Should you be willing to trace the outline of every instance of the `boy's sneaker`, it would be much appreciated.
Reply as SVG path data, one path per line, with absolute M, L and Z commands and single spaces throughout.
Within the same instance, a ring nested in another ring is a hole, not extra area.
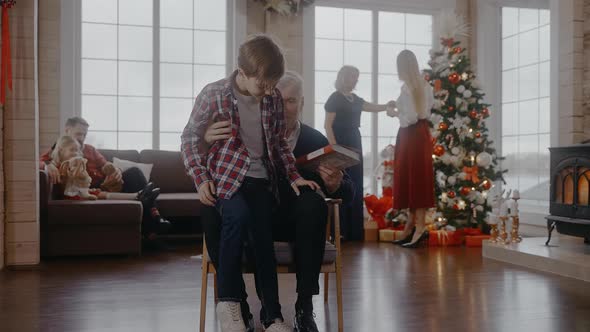
M 264 330 L 267 332 L 293 332 L 293 328 L 286 324 L 283 320 L 279 319 L 276 319 L 274 323 Z
M 220 323 L 222 332 L 247 332 L 246 327 L 243 320 L 241 312 L 240 302 L 234 302 L 224 301 L 217 304 L 216 310 Z

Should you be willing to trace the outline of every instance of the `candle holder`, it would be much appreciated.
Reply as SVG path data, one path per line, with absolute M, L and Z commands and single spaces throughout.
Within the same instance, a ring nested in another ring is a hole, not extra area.
M 511 238 L 510 242 L 515 243 L 519 243 L 522 241 L 522 237 L 520 236 L 519 235 L 519 217 L 517 216 L 513 216 L 512 219 Z
M 505 243 L 503 244 L 509 243 L 508 240 L 508 235 L 506 227 L 506 220 L 509 218 L 505 216 L 501 216 L 499 217 L 500 221 L 500 231 L 499 229 L 500 234 L 499 238 L 502 240 L 498 242 Z
M 490 233 L 490 243 L 498 243 L 498 225 L 495 223 L 491 224 L 490 225 L 491 228 Z

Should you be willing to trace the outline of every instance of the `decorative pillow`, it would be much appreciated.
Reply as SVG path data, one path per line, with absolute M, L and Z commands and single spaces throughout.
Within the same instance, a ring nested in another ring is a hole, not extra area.
M 135 167 L 139 168 L 144 175 L 147 181 L 151 180 L 150 179 L 151 174 L 153 166 L 153 164 L 147 164 L 132 162 L 134 161 L 125 160 L 114 157 L 113 159 L 113 163 L 115 167 L 119 168 L 123 172 L 129 169 L 130 168 Z

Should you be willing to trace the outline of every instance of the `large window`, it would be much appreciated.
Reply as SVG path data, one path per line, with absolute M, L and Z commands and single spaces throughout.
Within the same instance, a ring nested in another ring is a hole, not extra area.
M 337 72 L 343 65 L 352 65 L 358 68 L 360 72 L 359 81 L 355 93 L 367 101 L 385 103 L 399 96 L 401 84 L 397 75 L 396 57 L 398 53 L 405 49 L 409 49 L 415 52 L 422 68 L 426 68 L 429 58 L 429 51 L 432 46 L 432 16 L 404 13 L 317 6 L 315 10 L 315 127 L 323 133 L 325 117 L 324 105 L 328 97 L 335 91 L 334 84 Z M 399 127 L 399 120 L 387 117 L 384 113 L 378 114 L 363 113 L 361 120 L 361 132 L 363 148 L 365 193 L 372 192 L 376 189 L 377 185 L 373 178 L 373 171 L 379 161 L 379 152 L 389 144 L 395 144 L 395 136 Z
M 180 134 L 188 119 L 196 95 L 206 83 L 223 78 L 227 74 L 226 59 L 227 2 L 202 0 L 83 0 L 81 4 L 81 80 L 81 115 L 91 123 L 88 142 L 100 148 L 125 149 L 155 149 L 178 150 L 180 145 Z
M 518 189 L 521 193 L 523 206 L 548 206 L 547 193 L 549 189 L 549 150 L 550 142 L 550 10 L 503 7 L 502 12 L 502 153 L 506 158 L 502 167 L 510 171 L 506 176 L 507 188 Z

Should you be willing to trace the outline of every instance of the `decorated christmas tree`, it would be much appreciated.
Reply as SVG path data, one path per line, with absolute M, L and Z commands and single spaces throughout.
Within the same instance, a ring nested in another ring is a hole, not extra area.
M 440 16 L 438 31 L 441 33 L 439 47 L 431 51 L 430 70 L 426 70 L 426 77 L 434 87 L 435 99 L 431 120 L 432 126 L 434 167 L 435 171 L 435 189 L 438 211 L 435 221 L 442 224 L 448 224 L 458 227 L 474 227 L 485 223 L 487 215 L 491 208 L 488 195 L 495 181 L 502 180 L 503 171 L 498 170 L 498 159 L 485 122 L 490 116 L 490 105 L 484 101 L 484 94 L 476 77 L 471 68 L 469 58 L 456 37 L 468 35 L 468 28 L 463 22 L 463 18 L 447 13 Z

